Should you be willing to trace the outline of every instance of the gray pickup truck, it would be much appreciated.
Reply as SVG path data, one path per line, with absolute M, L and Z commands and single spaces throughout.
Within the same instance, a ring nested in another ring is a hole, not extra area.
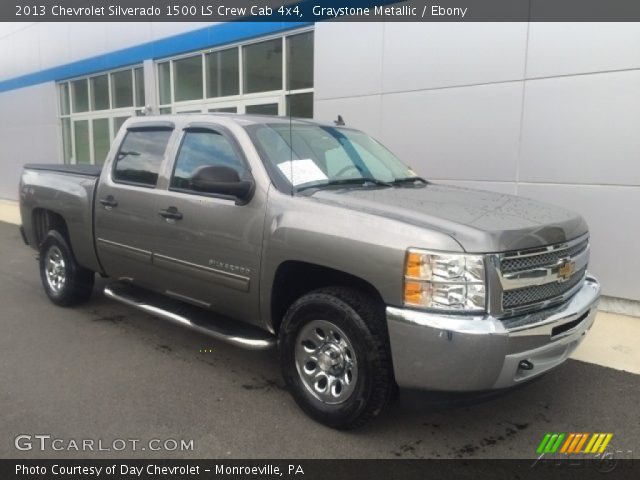
M 594 320 L 601 286 L 587 271 L 589 240 L 587 226 L 579 214 L 524 198 L 434 184 L 418 176 L 377 141 L 359 131 L 344 126 L 265 116 L 199 114 L 136 118 L 126 121 L 115 139 L 103 167 L 72 165 L 26 165 L 20 183 L 21 232 L 26 243 L 39 252 L 40 274 L 46 295 L 57 305 L 70 306 L 90 299 L 95 273 L 114 279 L 104 290 L 106 296 L 213 337 L 248 349 L 279 348 L 283 377 L 298 404 L 314 419 L 336 428 L 352 428 L 379 414 L 401 387 L 446 391 L 482 391 L 518 385 L 564 362 L 581 341 Z

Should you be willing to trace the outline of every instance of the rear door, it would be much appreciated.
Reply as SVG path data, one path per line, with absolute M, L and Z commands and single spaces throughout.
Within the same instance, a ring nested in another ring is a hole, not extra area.
M 162 219 L 158 214 L 158 179 L 174 129 L 170 121 L 156 123 L 134 123 L 115 141 L 121 141 L 115 156 L 101 177 L 96 196 L 95 217 L 96 247 L 100 261 L 107 274 L 112 277 L 130 279 L 142 285 L 155 289 L 159 287 L 152 262 L 156 234 Z
M 182 131 L 174 165 L 168 173 L 168 187 L 159 199 L 158 209 L 175 214 L 165 218 L 155 231 L 157 236 L 154 264 L 163 271 L 158 275 L 163 279 L 167 294 L 220 312 L 237 319 L 253 322 L 258 321 L 258 284 L 263 228 L 266 204 L 262 193 L 257 192 L 246 205 L 229 196 L 203 193 L 191 189 L 189 178 L 201 167 L 222 165 L 235 169 L 241 179 L 250 180 L 252 175 L 242 150 L 232 133 L 220 125 L 207 123 L 189 126 Z

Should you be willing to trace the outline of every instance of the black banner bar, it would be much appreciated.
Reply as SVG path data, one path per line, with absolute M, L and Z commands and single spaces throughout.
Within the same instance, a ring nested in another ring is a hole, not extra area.
M 640 470 L 632 460 L 617 460 L 612 458 L 571 460 L 565 457 L 564 459 L 550 458 L 523 460 L 266 460 L 53 460 L 0 460 L 0 479 L 7 480 L 19 479 L 28 480 L 128 479 L 154 480 L 163 479 L 192 479 L 196 480 L 249 478 L 290 480 L 294 479 L 317 480 L 361 479 L 372 480 L 452 479 L 456 478 L 471 479 L 494 478 L 505 479 L 597 479 L 639 478 Z
M 171 22 L 199 21 L 302 22 L 331 21 L 335 20 L 387 22 L 475 22 L 497 21 L 568 22 L 640 22 L 640 1 L 636 0 L 411 0 L 403 2 L 395 2 L 387 0 L 135 0 L 9 0 L 0 2 L 0 20 L 12 22 L 92 22 L 164 21 Z

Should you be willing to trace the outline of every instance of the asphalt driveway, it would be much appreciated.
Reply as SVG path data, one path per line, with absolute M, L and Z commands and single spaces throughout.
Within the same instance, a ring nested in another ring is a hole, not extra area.
M 98 280 L 92 301 L 78 308 L 62 309 L 50 303 L 41 289 L 33 251 L 23 245 L 15 225 L 0 223 L 0 411 L 0 456 L 5 458 L 72 457 L 146 458 L 151 457 L 240 458 L 435 458 L 459 457 L 488 458 L 534 457 L 536 447 L 546 432 L 613 432 L 612 445 L 619 449 L 640 451 L 640 376 L 573 360 L 535 382 L 518 389 L 491 396 L 458 396 L 405 392 L 386 414 L 356 432 L 336 432 L 310 420 L 300 411 L 282 385 L 275 352 L 250 352 L 216 342 L 103 298 L 101 288 L 106 281 Z M 101 439 L 110 446 L 114 439 L 157 439 L 193 440 L 191 450 L 158 451 L 138 450 L 79 452 L 65 447 L 62 451 L 18 450 L 14 445 L 16 436 L 39 434 L 68 440 Z

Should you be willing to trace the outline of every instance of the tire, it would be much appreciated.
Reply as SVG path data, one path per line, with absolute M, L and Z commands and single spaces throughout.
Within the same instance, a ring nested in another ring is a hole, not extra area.
M 311 292 L 298 299 L 287 311 L 279 332 L 280 361 L 284 380 L 298 405 L 311 417 L 317 421 L 330 427 L 343 430 L 357 428 L 381 413 L 394 397 L 397 390 L 394 378 L 384 308 L 380 301 L 355 289 L 344 287 L 328 287 Z
M 60 306 L 71 306 L 86 302 L 91 296 L 95 277 L 94 273 L 78 264 L 66 239 L 58 231 L 52 230 L 47 235 L 41 245 L 39 262 L 40 276 L 46 294 L 53 303 Z

